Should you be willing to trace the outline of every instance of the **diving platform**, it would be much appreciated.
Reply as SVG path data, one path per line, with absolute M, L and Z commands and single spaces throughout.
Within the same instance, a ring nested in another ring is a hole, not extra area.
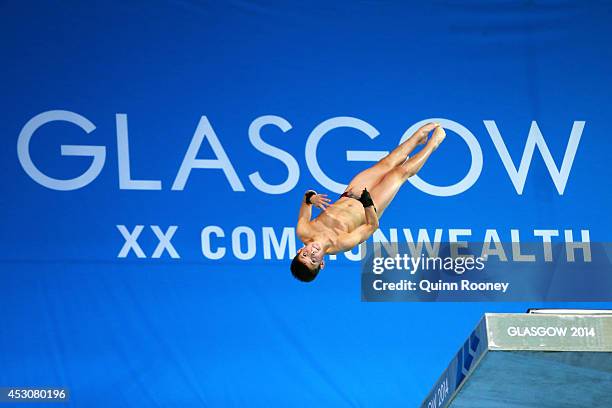
M 535 309 L 522 314 L 485 314 L 448 366 L 423 402 L 420 408 L 524 408 L 528 407 L 541 408 L 612 408 L 612 311 L 604 310 L 546 309 Z

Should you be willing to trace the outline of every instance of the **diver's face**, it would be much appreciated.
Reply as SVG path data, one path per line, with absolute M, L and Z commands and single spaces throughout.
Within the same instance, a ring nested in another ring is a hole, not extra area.
M 320 243 L 313 242 L 306 245 L 302 248 L 297 251 L 299 256 L 299 260 L 310 269 L 314 269 L 320 266 L 323 267 L 324 263 L 323 259 L 325 254 Z

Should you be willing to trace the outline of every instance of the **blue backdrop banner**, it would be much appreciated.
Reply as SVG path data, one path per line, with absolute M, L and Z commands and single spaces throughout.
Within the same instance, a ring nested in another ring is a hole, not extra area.
M 288 265 L 300 244 L 294 229 L 303 192 L 311 188 L 337 198 L 353 175 L 376 162 L 426 122 L 439 121 L 449 136 L 418 174 L 405 184 L 384 214 L 372 242 L 416 242 L 426 234 L 432 239 L 483 242 L 494 233 L 501 242 L 541 242 L 547 236 L 553 244 L 610 242 L 612 200 L 609 132 L 612 59 L 610 3 L 571 1 L 320 2 L 155 0 L 149 3 L 116 1 L 99 2 L 0 2 L 1 100 L 0 291 L 0 387 L 64 387 L 70 390 L 70 404 L 89 407 L 158 406 L 196 407 L 205 406 L 418 406 L 484 311 L 519 311 L 544 304 L 525 303 L 381 304 L 361 302 L 360 256 L 357 250 L 332 256 L 316 281 L 307 285 L 292 278 Z

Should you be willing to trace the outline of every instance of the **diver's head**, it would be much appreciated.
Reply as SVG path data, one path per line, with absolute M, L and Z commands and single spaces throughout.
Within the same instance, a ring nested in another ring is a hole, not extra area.
M 304 247 L 299 249 L 291 264 L 291 271 L 294 277 L 303 282 L 310 282 L 314 280 L 318 274 L 320 270 L 324 268 L 325 264 L 324 258 L 325 253 L 321 244 L 317 242 L 312 242 L 305 245 Z

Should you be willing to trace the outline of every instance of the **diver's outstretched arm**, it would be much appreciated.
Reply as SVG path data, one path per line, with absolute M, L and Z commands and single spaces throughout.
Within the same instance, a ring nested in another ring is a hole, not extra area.
M 301 238 L 310 236 L 310 222 L 312 215 L 312 206 L 325 210 L 326 206 L 328 206 L 331 201 L 326 194 L 318 194 L 313 190 L 308 190 L 305 194 L 300 207 L 296 232 L 299 238 L 303 241 L 305 240 Z

